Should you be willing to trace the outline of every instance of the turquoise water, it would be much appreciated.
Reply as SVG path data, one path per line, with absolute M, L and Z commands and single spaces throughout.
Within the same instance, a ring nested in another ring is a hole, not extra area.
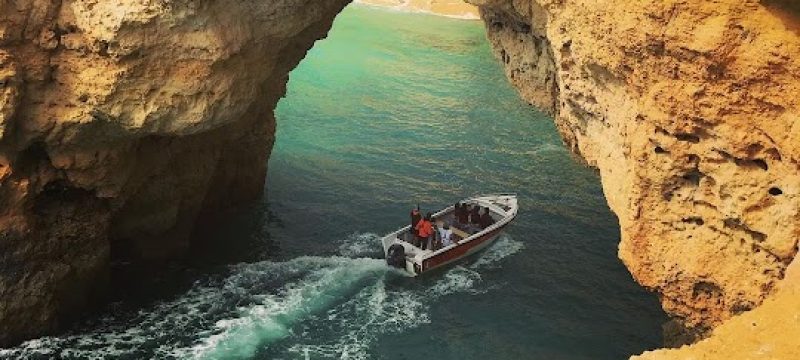
M 616 257 L 619 227 L 605 204 L 596 173 L 577 164 L 563 147 L 551 120 L 527 106 L 511 89 L 490 52 L 481 23 L 351 6 L 339 17 L 329 38 L 318 43 L 291 77 L 286 98 L 279 104 L 277 141 L 271 157 L 266 199 L 218 223 L 208 235 L 211 245 L 198 249 L 193 260 L 138 281 L 119 282 L 118 300 L 100 316 L 61 336 L 38 339 L 0 352 L 0 357 L 41 359 L 60 358 L 317 359 L 620 359 L 660 345 L 660 326 L 665 320 L 654 296 L 642 291 Z M 413 280 L 387 270 L 380 258 L 379 236 L 406 223 L 409 208 L 418 203 L 425 209 L 436 209 L 467 195 L 499 191 L 517 191 L 521 202 L 520 216 L 496 245 L 462 263 L 426 277 Z

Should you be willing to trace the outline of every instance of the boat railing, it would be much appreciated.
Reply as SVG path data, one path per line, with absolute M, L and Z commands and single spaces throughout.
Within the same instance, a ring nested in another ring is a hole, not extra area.
M 501 206 L 495 203 L 486 203 L 491 207 L 495 207 L 501 210 L 505 213 L 504 217 L 490 226 L 463 239 L 458 241 L 457 243 L 444 248 L 439 249 L 428 256 L 429 257 L 441 253 L 454 246 L 466 243 L 508 223 L 516 216 L 516 211 L 510 213 L 511 207 Z M 474 200 L 489 197 L 517 197 L 517 193 L 495 193 L 493 194 L 482 194 L 471 197 L 465 199 L 465 201 Z M 408 225 L 387 236 L 387 238 L 394 238 L 403 241 L 405 240 L 399 238 L 400 234 L 410 231 L 411 227 Z M 451 205 L 431 215 L 435 218 L 437 218 L 453 210 L 454 206 Z
M 451 248 L 465 244 L 486 234 L 506 225 L 516 217 L 516 213 L 512 214 L 509 214 L 495 223 L 486 228 L 467 237 L 457 242 L 446 247 L 441 248 L 429 254 L 425 258 L 430 258 L 439 254 L 450 250 Z
M 477 194 L 470 197 L 470 199 L 473 199 L 485 197 L 518 197 L 518 193 L 508 192 L 502 192 L 498 193 L 487 193 Z

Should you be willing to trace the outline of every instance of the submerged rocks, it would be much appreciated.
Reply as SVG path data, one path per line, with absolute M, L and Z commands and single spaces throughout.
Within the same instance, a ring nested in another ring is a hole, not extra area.
M 800 97 L 800 11 L 786 1 L 631 1 L 469 0 L 480 7 L 497 58 L 504 64 L 508 77 L 527 101 L 555 115 L 556 122 L 567 146 L 590 165 L 599 169 L 608 203 L 619 219 L 622 233 L 619 255 L 639 283 L 659 294 L 664 309 L 694 333 L 703 334 L 733 316 L 757 307 L 773 292 L 796 253 L 800 231 Z
M 0 5 L 0 250 L 0 345 L 54 331 L 82 312 L 105 289 L 111 259 L 153 259 L 179 256 L 185 249 L 196 219 L 261 195 L 274 129 L 273 109 L 284 92 L 288 74 L 317 39 L 325 35 L 335 16 L 349 0 L 209 1 L 54 1 L 8 1 Z

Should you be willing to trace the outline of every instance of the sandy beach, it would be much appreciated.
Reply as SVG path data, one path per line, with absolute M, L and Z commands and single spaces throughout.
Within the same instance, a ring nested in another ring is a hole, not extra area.
M 461 0 L 355 0 L 356 3 L 378 6 L 383 6 L 403 10 L 430 13 L 450 17 L 466 19 L 480 19 L 478 8 Z

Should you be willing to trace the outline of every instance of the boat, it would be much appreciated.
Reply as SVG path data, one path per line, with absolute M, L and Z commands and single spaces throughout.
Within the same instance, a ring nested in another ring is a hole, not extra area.
M 440 228 L 445 222 L 450 225 L 453 235 L 453 244 L 440 249 L 430 250 L 424 250 L 412 244 L 413 235 L 410 224 L 382 238 L 384 253 L 388 265 L 402 270 L 414 277 L 460 260 L 485 248 L 494 242 L 505 228 L 513 221 L 518 212 L 518 203 L 516 194 L 503 193 L 499 194 L 483 195 L 465 199 L 459 202 L 487 208 L 495 223 L 484 229 L 476 228 L 472 226 L 460 224 L 455 218 L 454 214 L 455 204 L 433 214 L 433 222 Z

